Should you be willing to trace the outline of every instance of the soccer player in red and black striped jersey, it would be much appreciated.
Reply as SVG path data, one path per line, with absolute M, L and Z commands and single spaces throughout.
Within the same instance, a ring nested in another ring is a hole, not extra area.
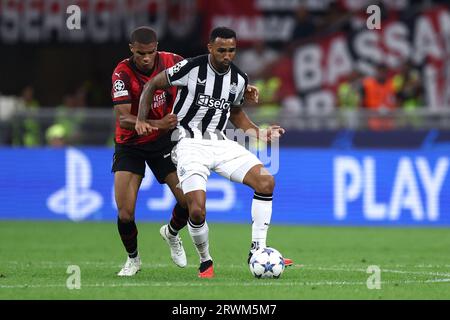
M 180 267 L 186 266 L 186 255 L 178 231 L 186 225 L 188 217 L 187 205 L 181 189 L 177 188 L 178 180 L 176 168 L 171 159 L 171 151 L 174 145 L 167 131 L 177 125 L 177 117 L 171 113 L 177 90 L 176 86 L 166 90 L 158 90 L 155 94 L 152 105 L 146 120 L 152 127 L 150 134 L 139 136 L 134 129 L 141 94 L 144 84 L 157 74 L 184 59 L 180 56 L 175 54 L 157 50 L 157 36 L 154 30 L 148 27 L 139 27 L 132 32 L 129 46 L 132 53 L 131 57 L 120 62 L 112 73 L 112 98 L 116 117 L 115 146 L 112 169 L 114 176 L 115 199 L 118 207 L 118 218 L 117 223 L 120 236 L 128 255 L 127 262 L 117 275 L 122 276 L 132 276 L 140 270 L 141 263 L 137 247 L 137 238 L 138 232 L 135 222 L 135 208 L 138 191 L 145 173 L 146 162 L 160 184 L 165 183 L 169 186 L 177 201 L 172 213 L 172 217 L 168 225 L 164 225 L 160 230 L 161 235 L 169 245 L 173 261 Z

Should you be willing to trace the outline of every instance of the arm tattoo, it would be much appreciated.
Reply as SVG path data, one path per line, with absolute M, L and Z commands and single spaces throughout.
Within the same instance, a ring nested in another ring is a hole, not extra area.
M 138 120 L 143 121 L 146 119 L 149 110 L 154 96 L 154 92 L 158 89 L 165 89 L 170 86 L 166 76 L 165 71 L 162 71 L 152 79 L 144 85 L 143 90 L 140 97 L 139 103 L 138 114 L 137 116 Z

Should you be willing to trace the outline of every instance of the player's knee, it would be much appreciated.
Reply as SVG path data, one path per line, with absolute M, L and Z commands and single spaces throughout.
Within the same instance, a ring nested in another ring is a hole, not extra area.
M 271 175 L 263 175 L 265 176 L 261 176 L 259 180 L 255 189 L 256 192 L 266 194 L 272 194 L 274 190 L 275 186 L 275 180 L 273 176 Z
M 197 205 L 191 205 L 189 209 L 189 216 L 192 222 L 196 224 L 200 224 L 201 223 L 205 220 L 206 212 L 205 208 L 201 206 Z
M 119 216 L 119 218 L 122 222 L 127 223 L 133 221 L 134 221 L 134 213 L 132 210 L 124 208 L 122 208 L 118 210 Z

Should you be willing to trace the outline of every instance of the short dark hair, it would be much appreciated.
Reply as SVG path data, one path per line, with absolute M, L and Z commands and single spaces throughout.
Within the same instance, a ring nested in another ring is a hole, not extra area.
M 157 40 L 157 35 L 155 31 L 151 28 L 146 26 L 142 26 L 133 30 L 130 37 L 130 42 L 131 44 L 135 42 L 143 44 L 147 44 L 158 41 Z
M 226 39 L 235 38 L 236 40 L 236 35 L 235 31 L 229 28 L 225 27 L 217 27 L 211 31 L 210 38 L 210 42 L 214 42 L 217 37 Z

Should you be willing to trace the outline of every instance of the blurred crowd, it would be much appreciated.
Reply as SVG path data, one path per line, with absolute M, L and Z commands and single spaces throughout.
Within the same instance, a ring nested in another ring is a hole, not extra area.
M 249 75 L 250 81 L 260 89 L 260 97 L 258 105 L 253 106 L 256 111 L 256 122 L 261 124 L 270 123 L 281 115 L 292 117 L 301 116 L 301 104 L 292 85 L 293 81 L 286 82 L 285 74 L 292 73 L 292 70 L 283 70 L 281 63 L 299 43 L 307 43 L 323 37 L 331 32 L 341 31 L 346 32 L 364 24 L 367 16 L 363 11 L 353 12 L 344 9 L 335 1 L 330 1 L 326 11 L 312 13 L 304 6 L 300 5 L 295 11 L 295 23 L 291 39 L 285 43 L 271 43 L 259 40 L 251 43 L 238 50 L 235 63 Z M 0 96 L 0 121 L 10 129 L 0 135 L 1 142 L 19 146 L 49 145 L 54 147 L 82 143 L 80 133 L 87 116 L 85 110 L 90 106 L 112 108 L 107 102 L 100 105 L 92 101 L 110 101 L 110 90 L 101 90 L 89 80 L 62 96 L 54 113 L 43 120 L 35 117 L 42 105 L 36 98 L 35 85 L 27 85 L 17 96 Z M 345 111 L 341 113 L 350 128 L 356 120 L 354 111 L 364 109 L 376 112 L 368 122 L 368 128 L 374 130 L 391 130 L 395 124 L 385 115 L 394 110 L 402 110 L 411 115 L 403 119 L 411 126 L 421 126 L 414 111 L 426 105 L 420 67 L 407 60 L 400 69 L 390 71 L 385 64 L 377 65 L 373 74 L 367 74 L 356 70 L 336 87 L 336 107 Z M 411 6 L 400 13 L 405 16 L 412 15 L 423 6 L 444 3 L 439 1 L 419 1 L 419 5 Z M 380 3 L 383 19 L 389 15 L 389 11 Z M 103 77 L 109 81 L 110 73 Z M 103 83 L 104 87 L 109 87 L 111 83 Z M 100 94 L 104 99 L 97 99 Z M 111 143 L 111 138 L 104 143 Z M 21 119 L 15 122 L 14 117 Z
M 351 34 L 352 30 L 357 30 L 365 27 L 367 16 L 365 12 L 357 11 L 346 11 L 335 2 L 330 2 L 329 8 L 324 14 L 314 15 L 304 6 L 300 6 L 295 12 L 296 22 L 291 40 L 279 49 L 261 41 L 254 42 L 251 47 L 240 51 L 237 57 L 237 63 L 249 76 L 252 81 L 260 90 L 260 100 L 257 109 L 257 121 L 268 123 L 282 115 L 286 118 L 303 116 L 305 107 L 292 85 L 293 81 L 286 81 L 286 77 L 280 76 L 289 72 L 289 70 L 278 70 L 284 57 L 290 54 L 293 48 L 326 37 L 329 33 L 344 32 Z M 415 111 L 426 106 L 421 66 L 417 66 L 410 61 L 404 61 L 401 67 L 393 70 L 383 63 L 374 66 L 373 72 L 365 73 L 356 69 L 335 88 L 335 107 L 341 110 L 342 121 L 347 128 L 356 128 L 358 119 L 356 110 L 366 110 L 373 114 L 367 122 L 367 129 L 374 130 L 393 130 L 396 124 L 390 116 L 390 111 L 400 110 L 405 112 L 402 126 L 419 127 L 420 123 Z M 415 6 L 411 6 L 401 11 L 402 16 L 411 17 L 420 11 L 439 2 L 427 1 L 416 1 Z M 389 18 L 389 12 L 380 1 L 381 15 L 383 19 Z
M 2 112 L 0 115 L 0 122 L 4 123 L 2 142 L 7 143 L 13 146 L 22 146 L 31 147 L 47 145 L 53 147 L 62 147 L 68 145 L 75 145 L 81 143 L 82 133 L 82 126 L 88 121 L 87 110 L 88 103 L 86 102 L 87 90 L 86 86 L 81 86 L 74 91 L 65 95 L 60 104 L 49 110 L 47 107 L 44 111 L 41 105 L 35 96 L 35 90 L 32 85 L 28 85 L 22 91 L 20 96 L 6 97 L 0 97 L 0 104 Z

